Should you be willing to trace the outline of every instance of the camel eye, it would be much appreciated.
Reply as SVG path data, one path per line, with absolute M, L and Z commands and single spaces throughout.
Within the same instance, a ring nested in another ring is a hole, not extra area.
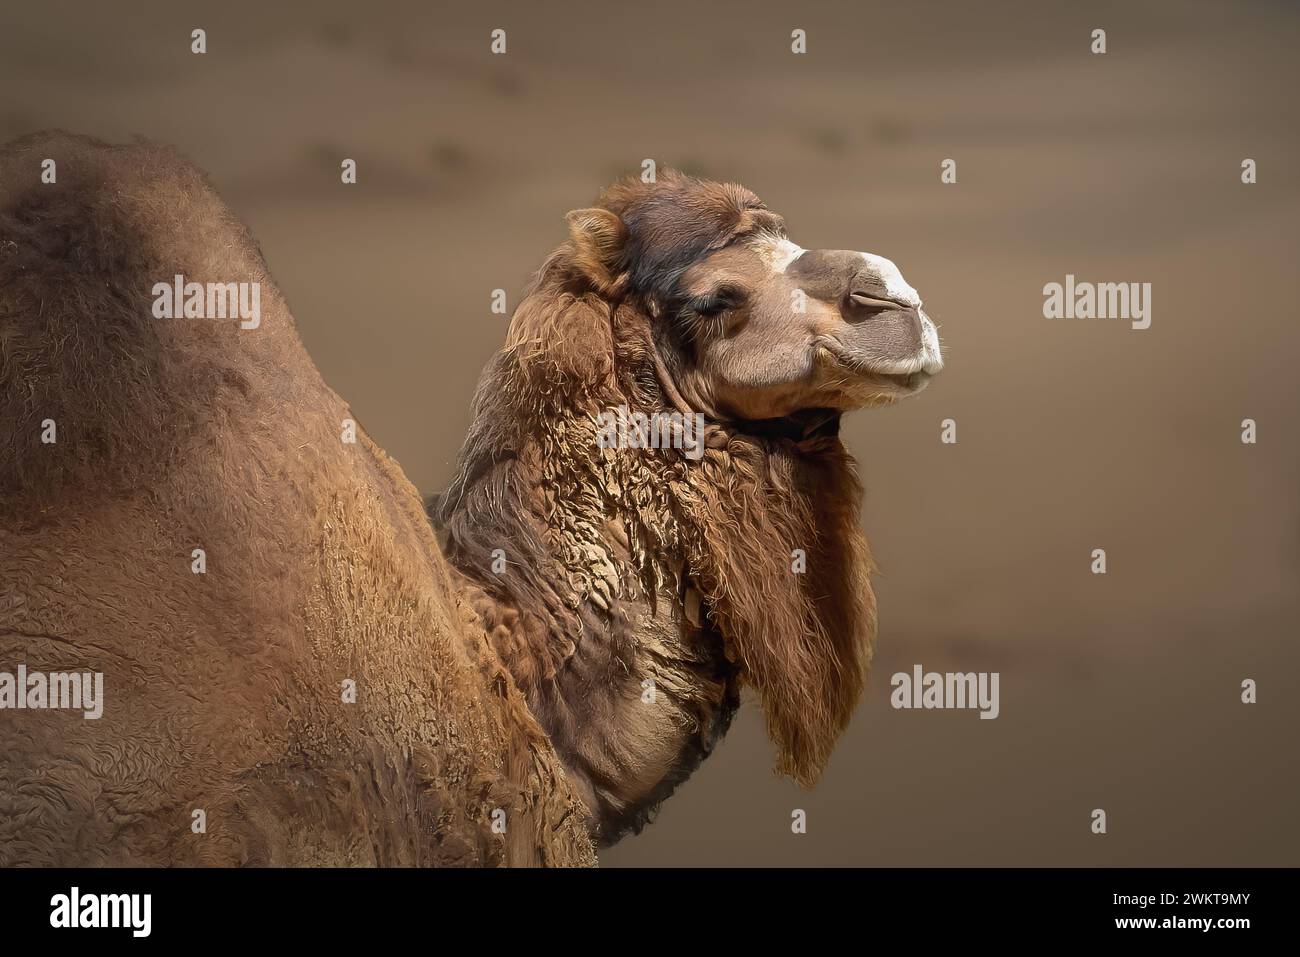
M 737 308 L 743 304 L 746 298 L 744 290 L 731 286 L 723 286 L 703 295 L 694 297 L 690 304 L 692 310 L 702 316 L 710 317 L 719 315 L 726 311 Z

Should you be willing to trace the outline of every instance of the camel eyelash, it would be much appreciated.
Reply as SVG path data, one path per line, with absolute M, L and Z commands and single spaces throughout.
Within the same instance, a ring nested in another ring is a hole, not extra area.
M 692 297 L 688 302 L 687 306 L 693 312 L 704 317 L 714 317 L 727 310 L 736 308 L 743 304 L 746 298 L 744 290 L 729 286 L 722 286 L 704 295 Z
M 721 286 L 707 293 L 686 298 L 677 313 L 679 323 L 691 338 L 697 340 L 727 336 L 735 320 L 728 314 L 746 302 L 747 294 L 743 289 L 729 286 Z

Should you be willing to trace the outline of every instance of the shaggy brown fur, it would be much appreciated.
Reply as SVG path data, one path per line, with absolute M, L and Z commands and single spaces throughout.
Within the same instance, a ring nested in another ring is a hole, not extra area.
M 876 626 L 869 549 L 857 526 L 858 480 L 837 435 L 839 412 L 916 391 L 924 314 L 852 254 L 804 254 L 799 283 L 829 290 L 797 324 L 784 315 L 789 282 L 763 265 L 785 241 L 783 222 L 745 190 L 668 174 L 658 184 L 620 183 L 595 207 L 570 214 L 571 239 L 545 263 L 513 318 L 506 345 L 485 370 L 455 480 L 429 511 L 446 538 L 440 551 L 409 482 L 363 432 L 355 446 L 339 441 L 348 407 L 320 381 L 252 239 L 193 168 L 156 147 L 114 147 L 60 134 L 17 142 L 0 155 L 0 622 L 0 668 L 105 671 L 107 706 L 100 722 L 64 712 L 0 712 L 0 863 L 592 864 L 593 846 L 639 826 L 723 735 L 745 685 L 758 691 L 781 771 L 808 785 L 817 778 L 860 695 Z M 149 289 L 178 272 L 189 280 L 262 283 L 263 325 L 252 332 L 232 321 L 152 319 Z M 596 417 L 621 404 L 638 411 L 706 412 L 706 451 L 600 449 Z M 58 186 L 40 185 L 36 171 L 46 155 L 59 160 Z M 207 551 L 207 574 L 191 574 L 191 549 Z M 57 421 L 58 443 L 40 442 L 43 420 Z M 207 811 L 208 833 L 191 833 L 193 810 Z M 344 680 L 357 681 L 358 703 L 340 702 Z M 807 552 L 807 572 L 793 572 L 793 550 Z

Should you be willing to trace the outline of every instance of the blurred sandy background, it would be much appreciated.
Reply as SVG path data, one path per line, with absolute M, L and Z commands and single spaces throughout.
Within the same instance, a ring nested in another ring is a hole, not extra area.
M 1300 864 L 1300 600 L 1300 484 L 1297 284 L 1300 7 L 1283 3 L 941 3 L 355 4 L 332 1 L 295 9 L 238 3 L 6 4 L 0 15 L 0 140 L 54 125 L 119 141 L 137 134 L 179 147 L 204 169 L 258 237 L 320 370 L 425 493 L 448 479 L 479 369 L 502 340 L 506 321 L 488 310 L 493 287 L 517 293 L 564 232 L 562 216 L 645 158 L 748 185 L 785 216 L 802 246 L 867 249 L 895 259 L 941 326 L 949 368 L 920 398 L 845 422 L 869 488 L 862 518 L 879 557 L 880 640 L 868 698 L 814 793 L 775 779 L 758 715 L 747 705 L 728 739 L 644 833 L 603 854 L 606 864 Z M 1001 672 L 1001 718 L 889 708 L 889 676 L 912 668 Z M 1153 326 L 1044 320 L 1041 287 L 1069 272 L 1081 280 L 1152 282 Z M 359 161 L 359 186 L 339 185 L 341 158 Z M 1089 574 L 1092 548 L 1108 549 L 1109 575 Z M 508 54 L 489 56 L 489 31 L 508 30 Z M 1241 418 L 1259 421 L 1259 445 L 1240 444 Z M 940 420 L 957 419 L 959 444 L 939 444 Z M 1259 185 L 1240 184 L 1242 158 L 1258 160 Z M 1238 702 L 1244 677 L 1259 681 L 1259 704 Z M 1110 833 L 1091 835 L 1089 812 L 1106 808 Z M 808 834 L 790 834 L 790 809 L 808 810 Z M 188 52 L 193 27 L 208 30 L 208 54 Z M 1089 53 L 1092 28 L 1107 29 L 1109 53 Z M 808 55 L 788 52 L 793 28 L 808 31 Z M 939 163 L 957 159 L 958 184 L 940 185 Z

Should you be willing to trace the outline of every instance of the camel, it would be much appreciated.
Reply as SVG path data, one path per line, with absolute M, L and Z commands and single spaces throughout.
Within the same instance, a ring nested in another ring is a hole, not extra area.
M 594 865 L 596 849 L 638 829 L 723 737 L 745 687 L 761 704 L 779 772 L 811 787 L 862 694 L 876 629 L 872 557 L 857 520 L 861 488 L 838 431 L 841 414 L 917 394 L 943 366 L 937 333 L 917 294 L 887 258 L 851 251 L 802 249 L 788 238 L 784 221 L 744 188 L 669 172 L 615 184 L 593 205 L 567 214 L 569 238 L 546 259 L 522 298 L 473 398 L 471 425 L 448 489 L 425 501 L 320 377 L 254 240 L 197 169 L 171 150 L 141 142 L 120 146 L 59 132 L 25 137 L 0 151 L 0 673 L 102 675 L 102 714 L 96 719 L 0 681 L 0 865 Z M 160 287 L 186 294 L 180 277 L 203 288 L 260 289 L 257 322 L 160 310 Z M 602 439 L 612 409 L 632 425 L 619 439 L 661 428 L 661 442 Z M 57 160 L 57 183 L 41 182 L 42 159 Z

